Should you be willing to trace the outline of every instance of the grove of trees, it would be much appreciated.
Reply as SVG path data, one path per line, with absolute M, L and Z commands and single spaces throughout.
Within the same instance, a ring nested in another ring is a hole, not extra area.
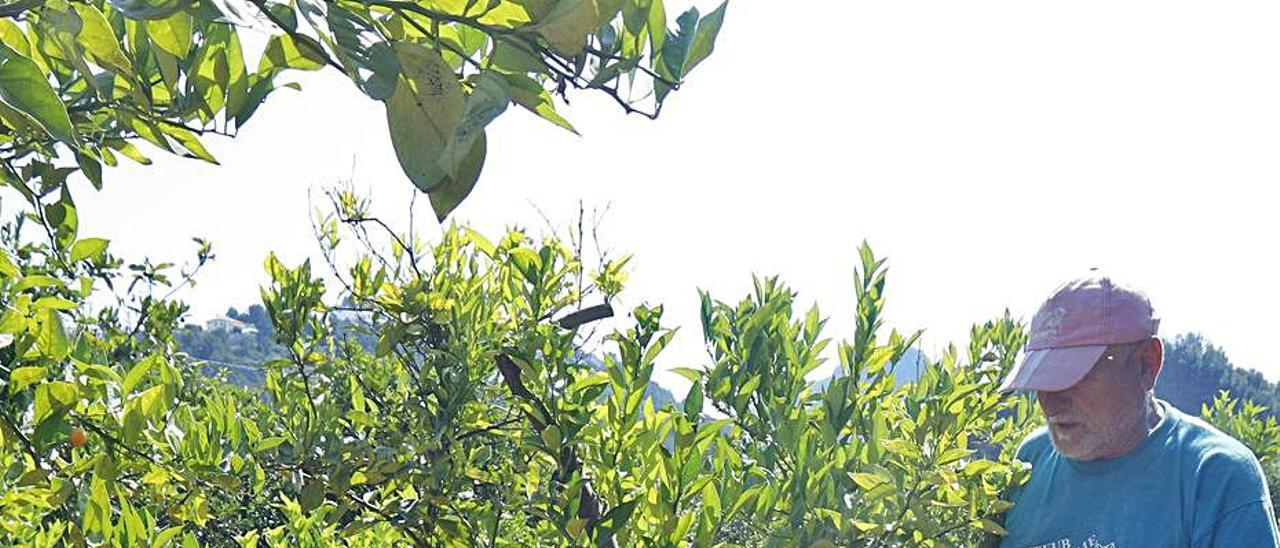
M 205 362 L 182 350 L 185 305 L 175 298 L 213 257 L 204 240 L 184 266 L 117 257 L 106 240 L 82 235 L 69 179 L 80 176 L 98 188 L 121 157 L 148 164 L 139 145 L 213 162 L 202 136 L 236 134 L 277 87 L 279 75 L 292 70 L 342 70 L 367 97 L 384 103 L 398 163 L 443 220 L 476 185 L 486 154 L 485 126 L 514 103 L 570 131 L 553 100 L 579 89 L 606 94 L 628 112 L 654 117 L 686 75 L 711 54 L 727 6 L 703 14 L 689 9 L 670 23 L 662 0 L 218 0 L 17 0 L 0 5 L 0 177 L 5 207 L 0 223 L 0 543 L 27 546 L 578 546 L 793 545 L 818 546 L 970 546 L 999 536 L 1007 488 L 1026 480 L 1031 470 L 1013 458 L 1016 442 L 1041 422 L 1030 399 L 993 392 L 1026 341 L 1022 327 L 1008 315 L 973 327 L 969 341 L 931 361 L 914 383 L 895 384 L 893 369 L 920 334 L 882 331 L 887 266 L 866 245 L 858 249 L 856 331 L 833 348 L 840 374 L 818 392 L 806 377 L 822 364 L 829 343 L 819 309 L 797 310 L 795 293 L 775 278 L 760 278 L 742 299 L 701 295 L 701 333 L 709 354 L 705 363 L 675 370 L 692 383 L 679 406 L 649 397 L 656 362 L 674 334 L 657 305 L 614 310 L 626 282 L 625 257 L 587 265 L 576 243 L 583 234 L 536 237 L 519 230 L 487 235 L 462 227 L 447 227 L 437 242 L 425 243 L 370 216 L 364 199 L 342 189 L 316 223 L 322 260 L 287 265 L 271 255 L 255 323 L 269 322 L 270 345 L 243 350 L 261 360 L 262 388 L 248 390 L 209 372 Z M 1217 401 L 1212 418 L 1248 442 L 1269 464 L 1277 452 L 1275 421 L 1258 421 L 1259 409 Z M 246 56 L 243 27 L 269 31 L 263 51 Z M 598 319 L 625 315 L 621 328 L 596 334 Z M 341 282 L 337 296 L 326 291 L 325 273 Z M 584 359 L 598 347 L 603 364 Z

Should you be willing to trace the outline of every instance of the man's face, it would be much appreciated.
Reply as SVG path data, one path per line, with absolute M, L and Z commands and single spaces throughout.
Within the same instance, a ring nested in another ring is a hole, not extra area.
M 1037 400 L 1047 420 L 1052 443 L 1061 454 L 1072 459 L 1084 461 L 1116 457 L 1132 449 L 1146 436 L 1145 393 L 1149 387 L 1144 381 L 1143 371 L 1147 367 L 1140 362 L 1142 350 L 1138 344 L 1112 345 L 1080 382 L 1064 390 L 1053 392 L 1037 391 Z

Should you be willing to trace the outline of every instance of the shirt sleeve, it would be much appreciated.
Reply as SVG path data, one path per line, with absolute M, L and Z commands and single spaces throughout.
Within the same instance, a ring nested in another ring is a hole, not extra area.
M 1268 501 L 1260 500 L 1236 508 L 1226 513 L 1215 525 L 1206 542 L 1199 544 L 1205 548 L 1227 548 L 1238 547 L 1273 548 L 1280 547 L 1280 537 L 1277 533 L 1277 526 Z

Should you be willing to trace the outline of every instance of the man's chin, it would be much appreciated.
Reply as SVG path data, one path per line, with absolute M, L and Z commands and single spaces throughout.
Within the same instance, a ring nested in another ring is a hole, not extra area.
M 1068 458 L 1075 460 L 1087 460 L 1088 454 L 1088 449 L 1077 439 L 1072 435 L 1058 432 L 1051 427 L 1050 432 L 1050 436 L 1052 444 L 1058 453 Z

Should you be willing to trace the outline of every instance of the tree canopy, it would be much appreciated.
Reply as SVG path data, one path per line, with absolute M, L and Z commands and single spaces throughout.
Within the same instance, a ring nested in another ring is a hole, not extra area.
M 150 162 L 136 144 L 144 141 L 165 152 L 216 162 L 200 138 L 210 134 L 233 136 L 247 123 L 286 72 L 328 69 L 343 72 L 366 96 L 385 104 L 389 131 L 401 167 L 416 187 L 427 193 L 440 220 L 464 200 L 479 178 L 486 153 L 485 127 L 513 103 L 571 132 L 574 126 L 557 111 L 554 97 L 588 89 L 611 96 L 626 112 L 656 117 L 669 93 L 711 53 L 725 14 L 726 4 L 703 16 L 693 8 L 676 17 L 672 28 L 662 0 L 302 0 L 286 2 L 263 0 L 111 0 L 107 1 L 21 0 L 0 6 L 0 179 L 17 189 L 44 215 L 60 221 L 75 211 L 65 179 L 76 171 L 101 188 L 104 166 L 115 166 L 121 156 L 143 164 Z M 246 51 L 246 27 L 270 34 L 261 51 Z

